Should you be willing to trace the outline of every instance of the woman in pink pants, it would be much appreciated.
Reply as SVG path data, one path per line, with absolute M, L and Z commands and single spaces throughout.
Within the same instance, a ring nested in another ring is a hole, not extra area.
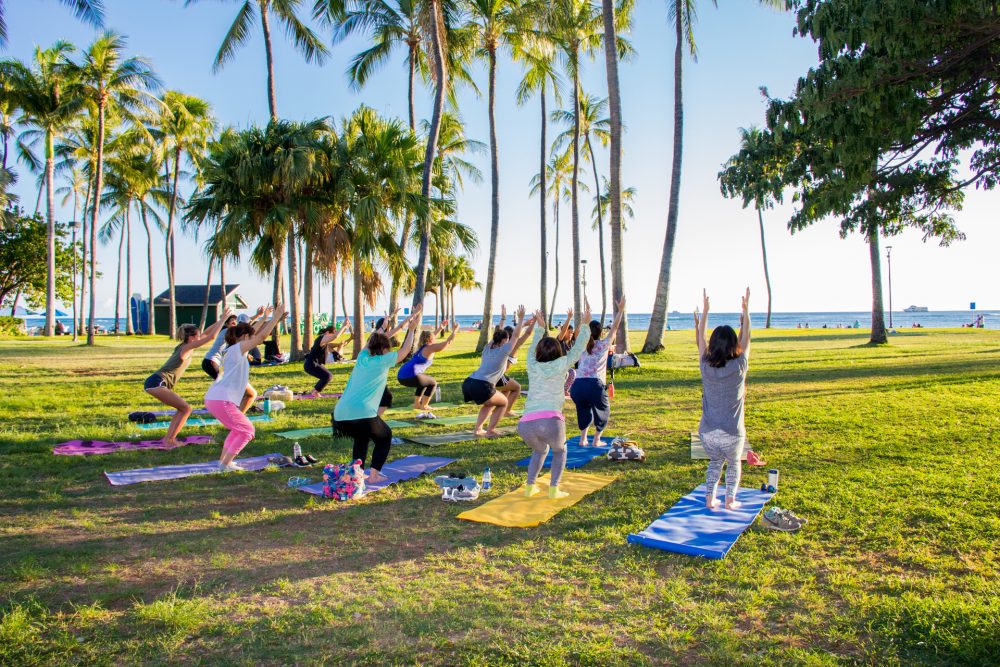
M 220 472 L 238 471 L 239 467 L 232 462 L 255 434 L 255 429 L 241 408 L 249 386 L 249 373 L 248 352 L 261 344 L 285 315 L 284 307 L 280 304 L 275 307 L 272 317 L 257 332 L 250 323 L 241 322 L 227 329 L 225 340 L 226 346 L 223 356 L 219 376 L 205 393 L 205 405 L 209 412 L 225 427 L 230 431 L 224 443 L 219 465 Z

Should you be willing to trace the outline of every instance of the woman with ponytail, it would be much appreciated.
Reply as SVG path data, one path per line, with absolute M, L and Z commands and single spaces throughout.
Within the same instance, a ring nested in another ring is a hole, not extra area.
M 617 310 L 609 335 L 602 339 L 603 329 L 602 323 L 595 320 L 589 323 L 589 337 L 585 351 L 580 358 L 575 380 L 570 389 L 570 395 L 576 407 L 581 446 L 588 446 L 588 432 L 592 423 L 595 428 L 594 445 L 600 445 L 602 435 L 607 426 L 610 415 L 610 405 L 607 387 L 606 373 L 608 360 L 613 348 L 625 306 L 625 296 L 616 304 Z

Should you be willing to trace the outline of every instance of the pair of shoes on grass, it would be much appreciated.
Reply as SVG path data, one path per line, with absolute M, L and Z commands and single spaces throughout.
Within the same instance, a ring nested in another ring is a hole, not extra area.
M 430 420 L 437 419 L 437 416 L 433 413 L 429 411 L 425 411 L 420 413 L 415 416 L 415 419 L 420 420 Z
M 309 454 L 302 454 L 292 459 L 292 465 L 299 468 L 310 467 L 320 461 Z
M 449 501 L 472 501 L 478 499 L 481 489 L 477 482 L 474 486 L 467 487 L 463 484 L 456 487 L 443 487 L 442 500 Z
M 448 475 L 442 475 L 435 477 L 434 481 L 440 488 L 456 488 L 463 485 L 466 489 L 478 486 L 477 480 L 472 476 L 465 473 L 452 473 Z
M 765 510 L 762 516 L 761 525 L 767 529 L 785 532 L 797 532 L 808 520 L 797 516 L 789 510 L 778 507 L 773 507 Z

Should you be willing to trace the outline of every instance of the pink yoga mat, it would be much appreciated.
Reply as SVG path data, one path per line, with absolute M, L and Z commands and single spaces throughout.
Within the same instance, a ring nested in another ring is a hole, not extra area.
M 153 449 L 158 450 L 167 450 L 175 448 L 166 445 L 160 440 L 124 441 L 72 440 L 55 446 L 52 454 L 61 455 L 83 455 L 102 454 L 120 451 Z M 186 437 L 180 439 L 181 445 L 202 444 L 211 444 L 214 439 L 206 434 Z

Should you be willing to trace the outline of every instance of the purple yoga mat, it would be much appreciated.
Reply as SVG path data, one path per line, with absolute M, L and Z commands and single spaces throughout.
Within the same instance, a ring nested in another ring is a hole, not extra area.
M 163 466 L 154 468 L 140 469 L 104 473 L 111 485 L 116 486 L 135 484 L 140 482 L 170 480 L 192 476 L 219 473 L 219 465 L 217 461 L 203 463 Z M 280 457 L 280 454 L 273 453 L 266 455 L 234 460 L 235 464 L 245 471 L 260 471 L 269 465 L 268 459 L 272 457 Z
M 120 451 L 153 449 L 154 450 L 167 450 L 175 448 L 164 444 L 162 440 L 123 441 L 73 440 L 55 446 L 52 454 L 61 455 L 83 455 L 102 454 Z M 201 435 L 180 438 L 181 445 L 204 444 L 211 444 L 213 440 L 212 436 Z
M 366 486 L 366 494 L 380 490 L 392 484 L 418 477 L 423 474 L 432 472 L 455 461 L 454 459 L 439 457 L 432 457 L 417 455 L 410 455 L 386 464 L 382 468 L 381 472 L 389 478 L 386 482 Z M 298 490 L 314 495 L 323 495 L 323 481 L 314 484 L 298 487 Z

